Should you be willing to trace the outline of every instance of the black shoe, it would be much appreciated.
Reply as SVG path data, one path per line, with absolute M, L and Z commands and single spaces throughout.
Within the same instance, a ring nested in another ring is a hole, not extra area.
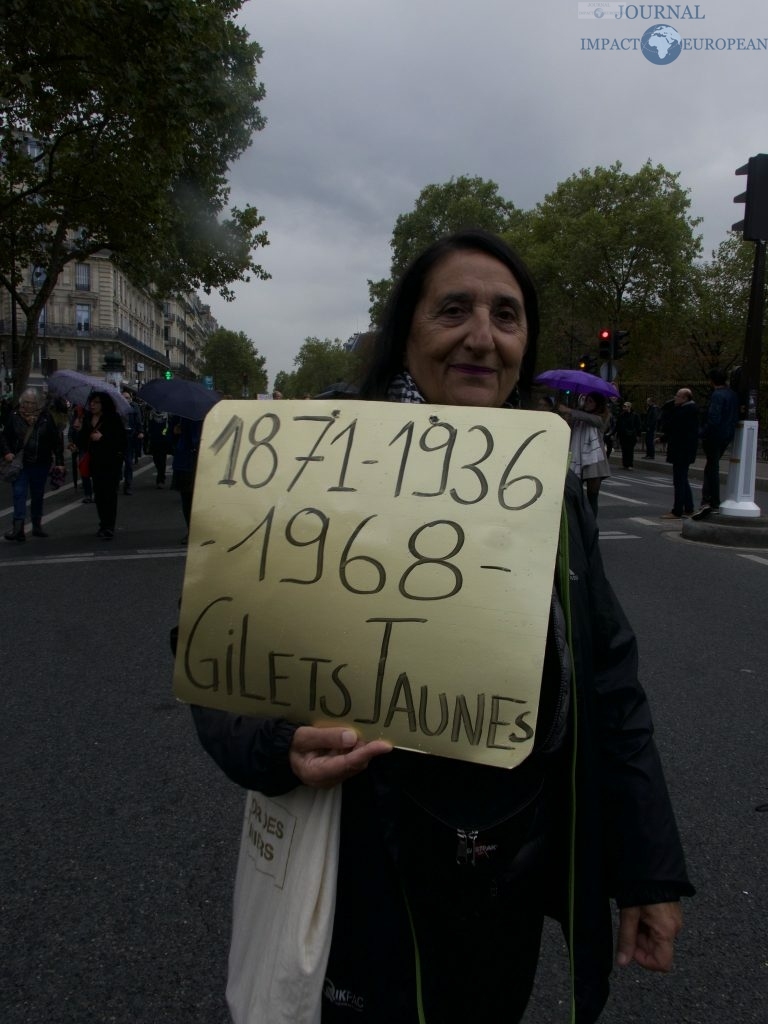
M 704 506 L 696 512 L 692 514 L 690 518 L 694 520 L 699 520 L 706 519 L 711 514 L 713 510 L 708 506 Z
M 105 540 L 109 540 L 113 539 L 114 535 L 113 531 L 109 529 L 105 529 L 100 531 L 99 535 L 100 535 L 101 539 Z

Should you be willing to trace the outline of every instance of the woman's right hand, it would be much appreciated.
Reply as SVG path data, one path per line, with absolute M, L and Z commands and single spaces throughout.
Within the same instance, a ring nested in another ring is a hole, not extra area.
M 373 758 L 392 750 L 392 744 L 384 740 L 362 741 L 352 729 L 340 727 L 319 728 L 301 725 L 294 733 L 289 752 L 289 760 L 292 771 L 303 784 L 318 788 L 330 788 L 362 772 Z
M 5 454 L 4 459 L 5 461 L 9 462 L 13 461 L 14 457 L 13 453 L 9 452 Z

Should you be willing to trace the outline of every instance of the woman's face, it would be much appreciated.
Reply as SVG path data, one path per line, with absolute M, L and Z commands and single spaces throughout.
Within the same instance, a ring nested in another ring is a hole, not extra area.
M 433 268 L 426 279 L 424 292 L 416 307 L 406 347 L 405 365 L 428 403 L 500 407 L 517 383 L 527 343 L 527 331 L 523 295 L 515 277 L 505 265 L 487 254 L 475 251 L 459 251 L 450 254 Z

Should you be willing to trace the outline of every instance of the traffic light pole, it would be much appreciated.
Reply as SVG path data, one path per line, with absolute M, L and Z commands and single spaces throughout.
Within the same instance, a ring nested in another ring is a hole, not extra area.
M 747 420 L 759 419 L 759 393 L 762 347 L 762 318 L 765 284 L 766 258 L 766 241 L 756 241 L 744 353 L 744 365 L 746 376 Z
M 762 314 L 764 299 L 766 263 L 766 241 L 756 241 L 744 351 L 742 389 L 746 399 L 746 418 L 738 423 L 732 449 L 725 499 L 720 505 L 721 513 L 727 516 L 746 518 L 755 518 L 761 516 L 761 511 L 755 500 L 756 461 L 759 431 L 759 391 L 762 343 Z

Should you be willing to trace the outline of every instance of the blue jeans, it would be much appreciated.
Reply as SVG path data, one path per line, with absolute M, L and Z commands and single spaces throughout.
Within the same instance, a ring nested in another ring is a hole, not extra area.
M 28 492 L 31 500 L 31 518 L 33 522 L 42 518 L 43 497 L 50 467 L 43 465 L 25 465 L 13 485 L 13 519 L 26 520 L 26 504 Z

